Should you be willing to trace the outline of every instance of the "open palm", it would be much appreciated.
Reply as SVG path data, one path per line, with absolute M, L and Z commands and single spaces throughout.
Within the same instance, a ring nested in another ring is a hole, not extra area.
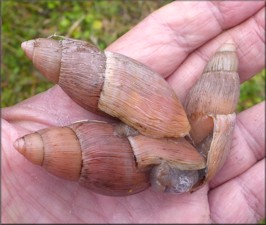
M 211 183 L 191 194 L 187 193 L 180 195 L 157 193 L 150 189 L 135 195 L 124 197 L 112 197 L 96 194 L 74 182 L 63 180 L 45 172 L 43 168 L 35 166 L 30 163 L 13 148 L 13 143 L 15 139 L 27 133 L 49 126 L 62 126 L 78 120 L 89 119 L 107 120 L 106 118 L 90 113 L 74 103 L 56 84 L 53 88 L 11 107 L 2 110 L 2 221 L 16 223 L 165 223 L 209 223 L 214 222 L 218 223 L 255 222 L 265 217 L 265 181 L 265 151 L 264 134 L 265 126 L 264 115 L 265 111 L 264 102 L 238 114 L 231 151 L 224 166 Z M 239 72 L 241 83 L 248 79 L 263 68 L 265 59 L 264 45 L 264 18 L 265 10 L 264 1 L 258 2 L 174 2 L 153 13 L 130 31 L 108 47 L 108 50 L 124 54 L 147 65 L 165 77 L 182 101 L 201 74 L 208 59 L 221 44 L 230 39 L 236 43 L 239 60 Z

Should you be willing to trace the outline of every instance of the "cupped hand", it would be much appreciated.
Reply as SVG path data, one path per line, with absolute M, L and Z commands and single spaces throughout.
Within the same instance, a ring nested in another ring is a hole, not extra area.
M 239 223 L 253 223 L 265 217 L 265 133 L 264 102 L 254 106 L 238 114 L 230 153 L 224 166 L 214 179 L 210 183 L 194 193 L 187 193 L 180 195 L 158 193 L 149 189 L 138 194 L 125 197 L 115 197 L 103 196 L 92 192 L 71 181 L 66 181 L 47 173 L 40 167 L 34 166 L 15 150 L 13 146 L 14 140 L 23 135 L 48 126 L 62 126 L 78 120 L 89 119 L 107 120 L 106 118 L 91 113 L 83 109 L 75 103 L 63 92 L 59 86 L 54 87 L 11 107 L 3 108 L 2 116 L 2 221 L 6 223 Z M 156 71 L 166 78 L 169 83 L 183 102 L 188 91 L 200 76 L 207 61 L 220 45 L 230 39 L 236 43 L 239 60 L 239 72 L 241 83 L 249 79 L 264 67 L 265 55 L 264 49 L 265 45 L 264 35 L 265 23 L 265 1 L 235 2 L 184 2 L 178 1 L 167 5 L 153 13 L 114 43 L 108 47 L 108 50 L 121 53 L 142 62 Z

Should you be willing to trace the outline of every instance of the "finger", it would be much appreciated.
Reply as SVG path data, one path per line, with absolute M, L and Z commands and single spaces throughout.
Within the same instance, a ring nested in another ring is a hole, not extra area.
M 239 67 L 238 72 L 240 77 L 240 81 L 242 82 L 250 78 L 265 67 L 265 39 L 264 35 L 265 31 L 265 19 L 264 21 L 265 8 L 263 8 L 252 17 L 238 26 L 224 32 L 192 53 L 187 59 L 168 80 L 168 81 L 177 93 L 181 100 L 183 101 L 188 91 L 194 84 L 202 72 L 206 62 L 214 53 L 220 45 L 228 40 L 233 41 L 237 46 L 237 51 L 239 62 Z
M 238 176 L 247 170 L 251 167 L 258 161 L 265 157 L 265 101 L 259 104 L 254 106 L 253 107 L 238 114 L 235 128 L 233 140 L 230 152 L 224 166 L 217 175 L 211 182 L 211 189 L 233 178 Z
M 247 171 L 241 175 L 214 189 L 209 192 L 209 201 L 211 212 L 211 217 L 213 222 L 216 223 L 256 223 L 263 218 L 265 218 L 265 158 L 257 163 L 251 168 Z
M 108 49 L 117 52 L 121 53 L 136 59 L 144 63 L 152 68 L 163 76 L 166 77 L 173 73 L 180 64 L 185 60 L 189 53 L 198 48 L 206 42 L 220 34 L 224 31 L 242 22 L 253 15 L 264 6 L 264 2 L 212 2 L 185 2 L 177 1 L 168 5 L 153 13 L 130 31 L 123 36 L 117 41 L 110 45 Z M 212 48 L 216 49 L 217 45 Z M 255 29 L 251 27 L 250 30 Z

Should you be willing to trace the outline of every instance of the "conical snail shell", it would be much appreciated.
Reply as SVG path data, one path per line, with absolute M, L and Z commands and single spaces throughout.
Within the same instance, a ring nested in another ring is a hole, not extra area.
M 82 185 L 100 194 L 116 196 L 125 195 L 130 195 L 144 190 L 150 186 L 150 174 L 153 167 L 160 164 L 162 161 L 166 161 L 174 165 L 181 170 L 192 170 L 196 171 L 205 167 L 206 165 L 205 159 L 199 154 L 195 148 L 183 139 L 179 140 L 155 139 L 138 134 L 134 131 L 132 136 L 126 136 L 132 134 L 132 132 L 122 135 L 119 125 L 96 121 L 88 121 L 86 122 L 79 122 L 63 127 L 57 127 L 47 128 L 25 136 L 19 139 L 15 143 L 15 148 L 29 160 L 34 163 L 43 167 L 49 172 L 59 177 L 70 180 L 77 180 Z
M 185 111 L 177 96 L 164 79 L 158 74 L 139 62 L 120 54 L 106 51 L 102 52 L 92 45 L 86 42 L 72 39 L 64 39 L 59 41 L 52 39 L 41 38 L 34 40 L 28 41 L 23 44 L 24 51 L 38 69 L 50 80 L 59 84 L 66 93 L 75 101 L 86 109 L 93 111 L 100 110 L 114 117 L 117 117 L 128 125 L 133 127 L 143 134 L 149 136 L 158 138 L 167 137 L 183 137 L 188 134 L 190 127 Z
M 207 64 L 202 75 L 195 85 L 191 89 L 186 97 L 185 108 L 191 125 L 190 138 L 193 143 L 197 148 L 207 159 L 207 165 L 205 175 L 202 180 L 195 185 L 192 190 L 196 190 L 213 178 L 223 165 L 225 161 L 229 151 L 232 139 L 236 116 L 234 112 L 239 98 L 240 86 L 239 76 L 237 72 L 238 66 L 238 62 L 235 45 L 231 43 L 226 43 L 221 46 Z
M 235 45 L 231 43 L 226 43 L 221 46 L 207 64 L 202 75 L 195 85 L 190 90 L 186 98 L 185 105 L 185 109 L 191 125 L 190 135 L 194 143 L 197 144 L 201 142 L 205 138 L 206 138 L 213 128 L 213 120 L 211 116 L 219 114 L 224 115 L 234 113 L 239 98 L 240 86 L 239 76 L 237 72 L 238 65 L 238 61 L 236 53 Z

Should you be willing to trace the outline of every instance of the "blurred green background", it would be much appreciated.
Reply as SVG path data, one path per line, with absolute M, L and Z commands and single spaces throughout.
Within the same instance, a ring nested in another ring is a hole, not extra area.
M 78 39 L 88 40 L 99 46 L 102 50 L 122 35 L 139 22 L 146 16 L 160 7 L 167 4 L 172 1 L 153 0 L 137 1 L 122 0 L 110 1 L 105 0 L 91 1 L 59 1 L 55 0 L 43 1 L 32 0 L 28 1 L 21 0 L 17 1 L 2 1 L 2 61 L 1 65 L 2 81 L 1 85 L 2 91 L 2 107 L 10 106 L 47 89 L 53 85 L 46 81 L 34 67 L 21 50 L 20 45 L 23 41 L 39 37 L 47 37 L 53 34 L 56 34 Z M 241 87 L 241 93 L 238 111 L 241 111 L 265 99 L 265 70 L 264 70 L 249 81 L 244 83 Z

